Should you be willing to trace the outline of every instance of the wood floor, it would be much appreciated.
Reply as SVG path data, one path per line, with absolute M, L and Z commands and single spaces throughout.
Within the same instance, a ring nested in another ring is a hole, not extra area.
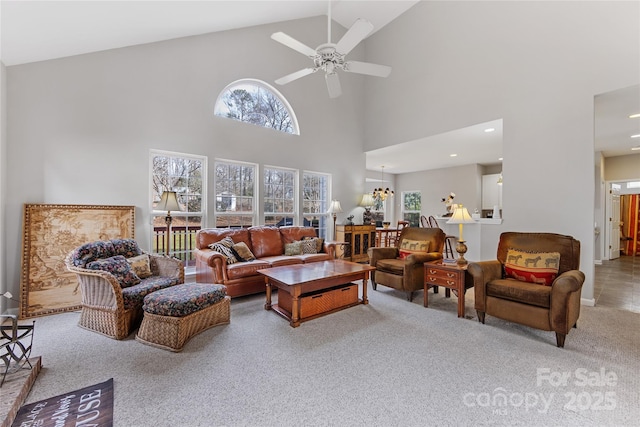
M 640 255 L 635 256 L 623 256 L 614 260 L 606 260 L 602 261 L 602 265 L 595 265 L 595 271 L 594 295 L 597 306 L 602 306 L 622 309 L 640 313 Z

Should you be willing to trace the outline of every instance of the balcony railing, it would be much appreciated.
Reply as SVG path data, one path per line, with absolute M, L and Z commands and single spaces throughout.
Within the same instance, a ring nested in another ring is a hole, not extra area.
M 202 228 L 199 225 L 195 226 L 171 226 L 171 237 L 170 254 L 175 257 L 183 261 L 186 267 L 195 266 L 195 260 L 193 256 L 193 251 L 196 247 L 196 232 Z M 153 251 L 157 253 L 166 254 L 167 236 L 166 238 L 167 226 L 154 227 L 153 246 Z

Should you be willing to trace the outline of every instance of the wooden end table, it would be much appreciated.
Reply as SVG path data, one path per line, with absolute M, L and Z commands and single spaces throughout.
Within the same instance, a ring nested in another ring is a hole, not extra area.
M 458 317 L 464 317 L 465 309 L 465 295 L 466 289 L 473 287 L 473 283 L 471 277 L 466 274 L 467 265 L 461 267 L 454 263 L 446 263 L 442 261 L 437 261 L 433 262 L 428 262 L 424 263 L 424 307 L 428 307 L 428 289 L 435 286 L 441 286 L 447 289 L 446 297 L 450 296 L 450 289 L 454 292 L 458 298 Z

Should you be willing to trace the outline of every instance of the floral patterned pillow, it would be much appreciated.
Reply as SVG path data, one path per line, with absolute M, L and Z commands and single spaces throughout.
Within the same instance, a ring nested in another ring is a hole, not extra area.
M 143 254 L 139 247 L 137 243 L 134 239 L 112 239 L 111 242 L 114 247 L 115 255 L 121 255 L 127 258 L 134 257 Z
M 141 279 L 132 271 L 130 265 L 122 254 L 108 258 L 97 260 L 87 263 L 86 268 L 93 270 L 100 270 L 105 271 L 113 275 L 119 282 L 122 288 L 133 286 L 141 282 Z

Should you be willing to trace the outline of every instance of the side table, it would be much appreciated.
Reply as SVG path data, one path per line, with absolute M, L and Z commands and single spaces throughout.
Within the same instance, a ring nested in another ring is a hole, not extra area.
M 449 296 L 449 290 L 453 290 L 458 298 L 458 317 L 464 317 L 465 309 L 465 290 L 473 286 L 472 278 L 466 274 L 466 266 L 461 267 L 454 263 L 446 263 L 442 261 L 436 261 L 434 262 L 428 262 L 424 263 L 424 307 L 428 307 L 428 289 L 435 286 L 441 286 L 447 289 L 447 296 Z

